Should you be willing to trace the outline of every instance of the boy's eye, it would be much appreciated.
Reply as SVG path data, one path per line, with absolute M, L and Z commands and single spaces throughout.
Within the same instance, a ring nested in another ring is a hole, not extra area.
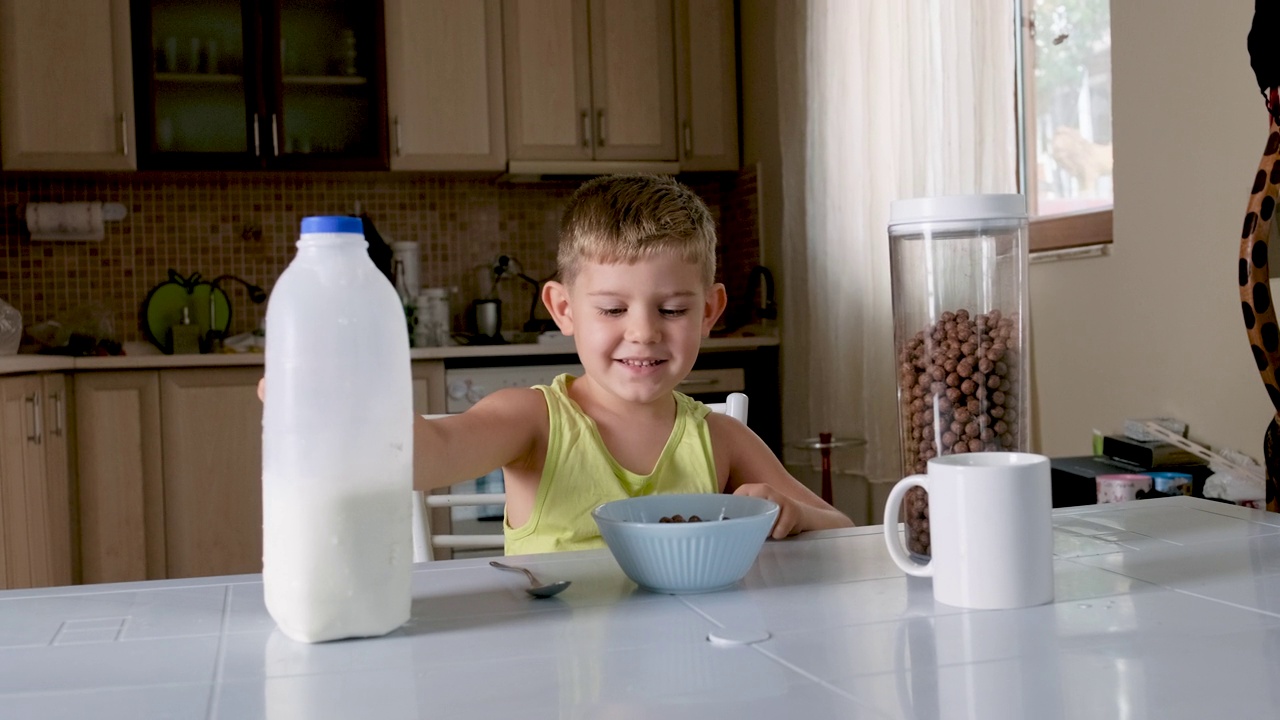
M 687 309 L 683 308 L 662 308 L 660 311 L 663 316 L 668 317 L 680 317 L 687 313 Z
M 599 308 L 598 311 L 600 315 L 607 317 L 615 317 L 620 316 L 625 312 L 625 308 Z

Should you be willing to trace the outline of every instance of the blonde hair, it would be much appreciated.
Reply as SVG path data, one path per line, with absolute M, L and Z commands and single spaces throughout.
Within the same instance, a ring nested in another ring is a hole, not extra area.
M 647 175 L 613 175 L 595 178 L 583 184 L 570 198 L 562 219 L 557 259 L 560 281 L 567 285 L 573 282 L 583 262 L 630 264 L 663 253 L 674 253 L 685 261 L 699 266 L 705 287 L 714 284 L 716 265 L 716 244 L 715 223 L 707 206 L 695 193 L 672 178 Z

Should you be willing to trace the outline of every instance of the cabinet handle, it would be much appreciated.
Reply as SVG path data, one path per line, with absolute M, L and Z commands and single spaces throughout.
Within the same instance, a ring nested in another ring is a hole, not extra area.
M 582 110 L 580 114 L 581 120 L 581 136 L 582 146 L 589 148 L 591 145 L 591 130 L 589 116 L 589 112 L 586 110 Z
M 273 113 L 271 116 L 271 125 L 272 141 L 273 157 L 279 157 L 278 134 L 278 130 L 277 115 Z
M 122 154 L 127 157 L 129 153 L 127 118 L 125 113 L 121 113 L 120 116 L 121 136 L 122 144 Z
M 65 404 L 63 401 L 62 391 L 50 393 L 49 398 L 54 404 L 54 415 L 55 425 L 51 435 L 55 437 L 62 437 L 65 426 Z
M 30 407 L 32 423 L 31 428 L 31 432 L 26 439 L 36 445 L 41 444 L 42 438 L 42 425 L 40 415 L 42 404 L 40 395 L 36 393 L 24 398 Z
M 720 384 L 720 378 L 716 377 L 710 377 L 706 378 L 689 380 L 691 379 L 682 380 L 678 383 L 677 387 L 686 389 L 691 388 L 709 387 L 713 388 Z
M 683 136 L 684 152 L 686 159 L 692 156 L 692 141 L 691 126 L 689 121 L 685 120 L 682 124 Z
M 605 144 L 605 134 L 604 129 L 605 111 L 602 109 L 597 110 L 596 123 L 596 140 L 597 146 L 603 147 Z
M 260 158 L 260 144 L 259 139 L 260 135 L 259 124 L 259 117 L 257 113 L 254 113 L 253 118 L 253 143 L 255 156 Z
M 401 156 L 401 130 L 398 116 L 395 116 L 393 121 L 394 125 L 395 143 L 395 153 L 397 157 Z

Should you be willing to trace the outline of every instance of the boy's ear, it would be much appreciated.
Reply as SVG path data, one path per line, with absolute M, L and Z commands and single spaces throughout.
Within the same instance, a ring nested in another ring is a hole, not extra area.
M 704 303 L 702 327 L 702 337 L 708 337 L 711 330 L 726 308 L 727 304 L 727 294 L 723 283 L 715 283 L 707 292 Z
M 544 305 L 548 310 L 557 326 L 563 335 L 568 336 L 573 335 L 573 322 L 568 290 L 562 283 L 555 281 L 549 281 L 544 284 L 541 294 L 541 298 Z

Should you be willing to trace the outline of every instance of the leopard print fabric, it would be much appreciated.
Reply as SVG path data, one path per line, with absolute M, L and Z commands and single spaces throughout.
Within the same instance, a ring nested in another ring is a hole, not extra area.
M 1280 332 L 1270 289 L 1269 244 L 1280 184 L 1280 0 L 1255 0 L 1255 11 L 1247 40 L 1251 66 L 1270 117 L 1269 135 L 1253 183 L 1247 211 L 1242 227 L 1238 271 L 1242 311 L 1255 363 L 1277 414 L 1272 418 L 1264 437 L 1267 510 L 1280 513 L 1280 498 L 1277 494 L 1277 480 L 1280 476 L 1280 381 L 1276 374 L 1280 368 Z
M 1269 284 L 1268 245 L 1280 187 L 1280 126 L 1273 114 L 1270 124 L 1270 132 L 1254 182 L 1247 212 L 1242 228 L 1239 264 L 1239 283 L 1243 316 L 1256 366 L 1278 415 L 1272 420 L 1264 439 L 1264 451 L 1267 474 L 1267 507 L 1277 512 L 1277 465 L 1280 461 L 1271 451 L 1280 433 L 1280 379 L 1276 376 L 1280 367 L 1280 332 Z M 1280 103 L 1273 90 L 1267 104 Z

